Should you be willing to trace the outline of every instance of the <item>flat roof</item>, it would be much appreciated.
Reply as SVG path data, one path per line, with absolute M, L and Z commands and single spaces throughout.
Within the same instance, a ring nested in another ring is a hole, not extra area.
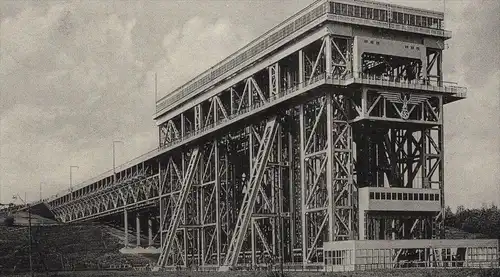
M 226 73 L 230 72 L 243 62 L 250 60 L 255 57 L 260 53 L 286 36 L 298 30 L 314 20 L 330 12 L 330 4 L 337 3 L 372 8 L 381 9 L 386 11 L 399 12 L 435 18 L 441 20 L 444 18 L 444 13 L 435 11 L 385 3 L 375 1 L 361 0 L 318 0 L 293 15 L 243 47 L 223 60 L 161 98 L 156 103 L 155 119 L 159 117 L 175 104 L 177 105 L 188 99 L 188 96 L 193 96 L 207 88 L 209 84 L 216 80 L 221 81 Z M 401 31 L 405 31 L 412 32 L 412 29 L 403 28 Z M 440 33 L 432 33 L 436 36 Z

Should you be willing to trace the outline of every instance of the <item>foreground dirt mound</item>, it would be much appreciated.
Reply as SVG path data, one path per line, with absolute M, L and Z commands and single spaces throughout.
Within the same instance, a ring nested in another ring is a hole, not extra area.
M 54 226 L 36 226 L 32 227 L 33 247 L 33 266 L 36 271 L 47 271 L 97 269 L 144 266 L 152 261 L 144 257 L 120 254 L 119 249 L 123 246 L 118 238 L 109 234 L 106 227 L 99 225 L 75 225 L 69 224 Z M 29 270 L 29 239 L 27 227 L 10 227 L 0 226 L 0 272 L 20 272 Z

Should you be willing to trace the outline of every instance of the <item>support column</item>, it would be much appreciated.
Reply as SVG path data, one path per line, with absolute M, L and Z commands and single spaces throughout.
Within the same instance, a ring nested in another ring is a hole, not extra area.
M 125 248 L 128 247 L 128 213 L 126 209 L 124 209 L 124 246 Z
M 136 243 L 137 247 L 140 247 L 141 243 L 140 242 L 140 215 L 138 212 L 136 215 Z
M 298 72 L 299 76 L 299 86 L 301 89 L 304 85 L 303 84 L 305 75 L 304 70 L 304 54 L 303 50 L 299 50 L 298 55 L 299 53 L 299 68 Z
M 148 247 L 153 247 L 153 238 L 152 225 L 152 221 L 150 215 L 148 218 Z
M 333 154 L 334 149 L 333 142 L 333 132 L 332 127 L 334 123 L 332 118 L 333 114 L 333 108 L 331 94 L 326 94 L 326 100 L 327 140 L 327 144 L 326 148 L 327 154 L 326 177 L 326 182 L 328 197 L 327 195 L 328 207 L 327 211 L 328 215 L 328 241 L 334 241 L 335 221 L 335 210 L 334 187 L 333 189 L 334 183 L 332 174 L 334 169 Z M 328 40 L 327 43 L 331 44 Z M 329 51 L 331 52 L 331 48 Z
M 300 107 L 299 113 L 300 111 L 299 119 L 300 129 L 299 133 L 300 139 L 300 164 L 301 202 L 301 218 L 302 254 L 302 261 L 304 268 L 307 263 L 308 235 L 307 228 L 306 205 L 306 181 L 305 176 L 306 172 L 305 167 L 305 155 L 304 150 L 305 139 L 304 135 L 305 131 L 304 112 L 304 106 L 303 103 Z M 300 61 L 302 61 L 302 49 L 299 53 Z M 304 71 L 298 70 L 302 72 Z

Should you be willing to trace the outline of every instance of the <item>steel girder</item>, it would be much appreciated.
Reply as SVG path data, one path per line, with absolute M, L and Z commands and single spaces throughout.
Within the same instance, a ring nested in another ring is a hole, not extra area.
M 129 206 L 140 206 L 153 205 L 157 201 L 159 184 L 158 174 L 153 175 L 148 169 L 144 169 L 130 173 L 130 175 L 116 181 L 116 183 L 99 189 L 82 197 L 76 198 L 72 201 L 64 203 L 61 205 L 51 207 L 58 219 L 64 222 L 72 222 L 92 219 L 115 213 Z

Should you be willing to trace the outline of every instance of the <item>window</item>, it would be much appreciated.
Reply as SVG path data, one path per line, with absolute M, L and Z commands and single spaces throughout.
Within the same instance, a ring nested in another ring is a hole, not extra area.
M 339 3 L 335 3 L 334 8 L 334 13 L 339 14 L 341 10 L 341 4 Z
M 409 196 L 411 201 L 412 199 L 412 194 L 404 193 L 403 194 L 403 200 L 408 200 L 408 198 Z
M 368 19 L 372 19 L 373 15 L 373 9 L 371 8 L 367 8 L 367 17 Z
M 380 193 L 378 192 L 375 193 L 375 198 L 376 200 L 380 200 Z
M 402 200 L 402 193 L 398 193 L 398 200 Z
M 367 17 L 366 14 L 367 12 L 367 8 L 365 7 L 361 7 L 361 16 L 362 18 L 366 18 Z
M 384 200 L 386 199 L 386 194 L 385 193 L 381 193 L 381 199 Z
M 414 201 L 418 201 L 419 200 L 418 195 L 418 193 L 414 193 L 413 195 L 413 199 Z
M 404 19 L 403 15 L 405 14 L 402 13 L 397 13 L 398 15 L 397 22 L 401 24 L 404 24 Z
M 340 13 L 342 15 L 347 15 L 347 4 L 341 4 L 341 8 Z
M 397 193 L 392 193 L 392 200 L 397 200 Z
M 409 15 L 410 14 L 404 14 L 404 24 L 409 25 L 410 24 Z
M 422 22 L 421 17 L 422 16 L 416 16 L 416 24 L 414 25 L 419 26 L 421 26 L 421 20 Z
M 434 194 L 430 194 L 430 201 L 434 201 Z
M 357 17 L 361 17 L 361 8 L 358 6 L 354 6 L 354 16 Z
M 427 194 L 424 194 L 424 199 L 425 201 L 429 201 L 429 194 L 425 193 Z
M 415 15 L 410 15 L 410 20 L 409 24 L 411 25 L 415 25 Z
M 419 193 L 419 200 L 422 200 L 420 201 L 424 200 L 424 198 L 423 193 Z
M 375 195 L 374 196 L 374 192 L 370 192 L 370 196 L 369 197 L 370 199 L 374 199 Z
M 439 196 L 439 194 L 435 194 L 435 201 L 439 201 L 440 194 Z
M 383 21 L 387 21 L 387 12 L 384 10 L 379 10 L 380 14 L 380 20 Z
M 348 16 L 352 16 L 350 17 L 354 16 L 354 6 L 350 5 L 349 4 L 347 8 Z

